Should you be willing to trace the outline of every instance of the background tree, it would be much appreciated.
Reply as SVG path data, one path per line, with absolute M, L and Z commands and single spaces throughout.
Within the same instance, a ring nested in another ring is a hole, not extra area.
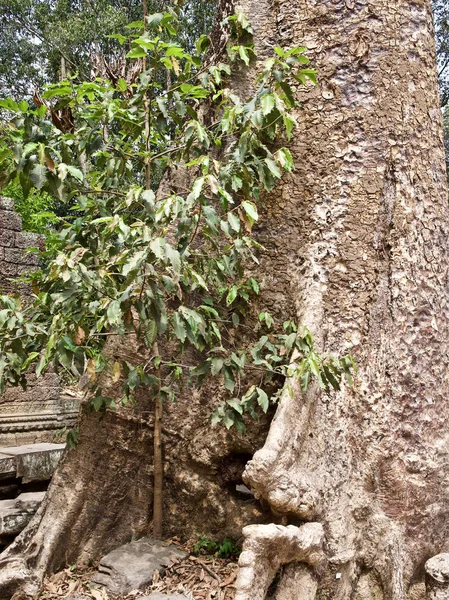
M 0 42 L 0 54 L 2 58 L 0 69 L 0 91 L 3 96 L 9 95 L 18 98 L 31 97 L 35 88 L 41 88 L 44 84 L 53 83 L 70 74 L 78 74 L 82 80 L 91 79 L 92 57 L 100 55 L 109 60 L 123 56 L 123 49 L 118 40 L 110 36 L 118 34 L 127 35 L 126 25 L 133 21 L 140 20 L 142 15 L 142 0 L 123 1 L 119 0 L 99 0 L 94 2 L 89 0 L 58 0 L 53 3 L 40 0 L 0 0 L 0 22 L 2 29 L 2 38 Z M 210 29 L 213 17 L 214 3 L 200 0 L 190 0 L 182 6 L 180 30 L 178 34 L 180 42 L 186 44 L 190 49 L 199 35 Z M 148 1 L 148 12 L 154 12 L 165 7 L 164 1 Z
M 449 102 L 449 45 L 449 7 L 444 0 L 433 0 L 432 4 L 434 12 L 436 39 L 437 44 L 436 46 L 438 69 L 439 86 L 441 97 L 441 104 L 444 108 Z
M 0 22 L 2 29 L 2 37 L 0 41 L 0 97 L 12 96 L 17 99 L 29 99 L 46 84 L 54 83 L 71 75 L 74 82 L 108 75 L 102 60 L 104 60 L 118 78 L 125 75 L 126 65 L 124 58 L 129 47 L 125 42 L 130 30 L 125 27 L 131 22 L 140 20 L 142 16 L 142 0 L 131 2 L 101 0 L 97 2 L 60 0 L 54 3 L 38 0 L 0 0 Z M 16 186 L 11 185 L 3 191 L 16 201 L 16 209 L 22 216 L 24 230 L 45 234 L 51 243 L 60 218 L 70 218 L 73 214 L 67 205 L 35 190 L 29 197 Z M 214 1 L 190 0 L 178 8 L 177 40 L 191 51 L 198 37 L 212 28 Z M 164 1 L 155 0 L 147 3 L 149 12 L 154 12 L 164 7 Z M 154 178 L 159 181 L 161 172 Z M 166 76 L 165 67 L 161 79 Z

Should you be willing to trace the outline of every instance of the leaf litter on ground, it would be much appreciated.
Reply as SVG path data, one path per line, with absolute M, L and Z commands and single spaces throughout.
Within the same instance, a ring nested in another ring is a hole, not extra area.
M 156 592 L 167 594 L 174 593 L 184 594 L 189 600 L 233 600 L 235 595 L 235 581 L 237 573 L 237 563 L 233 560 L 221 558 L 214 556 L 196 556 L 190 555 L 186 558 L 177 560 L 161 574 L 157 571 L 154 572 L 152 584 L 144 590 L 134 590 L 126 596 L 116 596 L 109 594 L 105 588 L 91 583 L 93 577 L 97 570 L 98 565 L 90 566 L 74 565 L 46 578 L 44 582 L 40 600 L 60 600 L 66 598 L 70 600 L 137 600 L 141 597 Z M 176 537 L 168 541 L 178 545 L 188 552 L 192 551 L 192 544 L 180 545 Z

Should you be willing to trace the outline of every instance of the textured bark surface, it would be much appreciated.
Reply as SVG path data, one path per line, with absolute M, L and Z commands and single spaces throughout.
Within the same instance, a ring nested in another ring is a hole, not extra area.
M 277 0 L 248 0 L 242 5 L 253 24 L 260 56 L 271 54 L 272 45 L 307 45 L 319 71 L 320 85 L 303 93 L 300 127 L 291 146 L 297 169 L 267 201 L 266 214 L 256 234 L 267 249 L 259 276 L 265 288 L 262 307 L 287 318 L 293 313 L 311 329 L 323 350 L 338 353 L 351 351 L 361 368 L 355 389 L 327 398 L 312 389 L 304 398 L 292 381 L 295 393 L 281 402 L 264 446 L 246 468 L 245 481 L 276 512 L 283 525 L 300 526 L 311 520 L 325 531 L 325 562 L 315 571 L 294 555 L 282 572 L 275 596 L 279 600 L 399 600 L 424 599 L 424 565 L 427 559 L 447 549 L 449 501 L 448 311 L 447 267 L 449 220 L 430 2 L 418 0 Z M 0 561 L 0 597 L 18 589 L 23 568 L 35 578 L 28 591 L 35 590 L 43 573 L 77 557 L 90 558 L 131 537 L 151 518 L 152 457 L 151 408 L 148 399 L 140 398 L 136 410 L 107 416 L 99 430 L 91 417 L 84 420 L 82 442 L 58 470 L 47 502 L 30 526 Z M 164 418 L 166 531 L 187 535 L 195 530 L 236 536 L 242 525 L 269 518 L 257 505 L 243 502 L 231 491 L 258 443 L 262 445 L 263 425 L 244 438 L 208 428 L 208 418 L 221 390 L 209 388 L 203 396 L 193 394 L 169 409 Z M 240 586 L 239 599 L 264 598 L 267 582 L 262 577 L 250 589 Z M 243 566 L 259 571 L 267 555 L 255 552 L 253 564 Z M 245 550 L 258 542 L 252 529 L 246 538 Z M 273 569 L 286 561 L 274 553 Z
M 248 465 L 243 479 L 276 512 L 295 524 L 307 519 L 320 522 L 325 528 L 328 566 L 319 578 L 318 598 L 399 600 L 424 597 L 424 562 L 447 547 L 448 541 L 448 302 L 448 207 L 440 112 L 438 107 L 431 2 L 403 0 L 308 0 L 268 2 L 242 2 L 242 7 L 256 27 L 256 38 L 263 48 L 272 45 L 307 45 L 319 74 L 320 85 L 302 96 L 301 124 L 292 148 L 297 170 L 268 207 L 270 217 L 262 242 L 269 250 L 263 267 L 276 305 L 276 287 L 295 300 L 297 316 L 318 336 L 322 349 L 333 353 L 352 352 L 361 368 L 356 386 L 328 399 L 313 389 L 304 398 L 293 382 L 294 398 L 287 394 L 278 409 L 265 445 Z M 310 597 L 298 585 L 294 590 L 297 600 Z M 240 599 L 259 598 L 256 587 Z
M 295 579 L 294 584 L 302 591 L 309 586 L 316 590 L 311 579 L 312 575 L 310 570 L 304 571 L 305 564 L 312 566 L 318 566 L 324 562 L 324 554 L 322 550 L 324 538 L 323 527 L 318 523 L 307 523 L 298 528 L 292 525 L 286 526 L 272 524 L 264 525 L 252 525 L 244 528 L 242 533 L 245 537 L 244 548 L 239 560 L 239 572 L 238 576 L 236 600 L 244 600 L 249 596 L 255 600 L 264 600 L 270 585 L 276 574 L 282 566 L 296 564 L 295 572 L 301 566 L 301 580 Z M 278 598 L 283 596 L 280 591 Z

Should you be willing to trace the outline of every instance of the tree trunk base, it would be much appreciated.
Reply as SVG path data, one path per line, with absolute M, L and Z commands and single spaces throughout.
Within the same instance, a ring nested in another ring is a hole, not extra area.
M 264 600 L 268 589 L 276 574 L 283 565 L 295 562 L 304 562 L 316 567 L 324 561 L 324 554 L 322 550 L 324 538 L 324 532 L 320 523 L 309 523 L 299 527 L 270 524 L 266 525 L 251 525 L 243 529 L 244 541 L 242 553 L 239 560 L 239 572 L 236 587 L 236 593 L 235 600 Z M 285 597 L 291 588 L 296 586 L 298 581 L 288 570 L 287 577 L 283 582 L 283 589 L 280 598 Z M 298 583 L 303 584 L 306 576 L 303 571 Z M 309 589 L 313 587 L 312 583 L 307 579 Z

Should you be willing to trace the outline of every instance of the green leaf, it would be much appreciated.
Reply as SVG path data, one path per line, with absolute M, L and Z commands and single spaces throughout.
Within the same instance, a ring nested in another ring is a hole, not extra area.
M 144 325 L 144 337 L 147 348 L 151 348 L 156 340 L 158 332 L 157 324 L 154 319 L 148 319 Z
M 265 94 L 261 99 L 261 105 L 262 111 L 265 116 L 269 114 L 273 109 L 275 106 L 275 97 L 271 94 Z
M 40 377 L 42 373 L 47 366 L 47 360 L 45 354 L 42 354 L 36 366 L 35 372 L 37 377 Z
M 228 306 L 232 304 L 235 300 L 237 296 L 238 290 L 237 286 L 233 285 L 229 290 L 226 299 L 226 303 Z
M 134 21 L 126 25 L 125 26 L 126 29 L 142 29 L 144 28 L 144 24 L 143 21 L 139 20 L 140 21 Z
M 241 205 L 247 215 L 251 221 L 252 224 L 256 221 L 258 220 L 258 214 L 256 205 L 253 203 L 248 201 L 244 201 Z
M 84 177 L 82 171 L 79 169 L 70 165 L 68 165 L 67 168 L 68 172 L 76 179 L 81 182 L 82 182 Z
M 169 57 L 173 56 L 179 58 L 183 58 L 185 54 L 184 50 L 181 47 L 173 45 L 166 49 L 166 56 Z
M 224 383 L 226 389 L 230 391 L 232 393 L 235 387 L 235 381 L 232 369 L 228 366 L 224 365 L 222 370 Z
M 33 167 L 30 173 L 30 178 L 36 188 L 39 190 L 44 186 L 47 180 L 47 176 L 48 170 L 44 165 L 38 164 Z
M 284 49 L 278 46 L 274 46 L 273 49 L 276 54 L 281 58 L 283 58 L 285 54 L 285 53 Z
M 174 312 L 172 316 L 173 328 L 175 335 L 179 339 L 181 343 L 184 343 L 186 339 L 186 331 L 184 323 L 182 318 L 178 312 Z
M 247 67 L 249 65 L 250 59 L 246 48 L 245 47 L 240 45 L 239 47 L 238 45 L 238 52 L 240 57 Z
M 285 169 L 286 171 L 291 172 L 293 165 L 293 159 L 290 151 L 286 148 L 280 148 L 274 155 L 274 157 L 281 167 Z
M 318 379 L 322 378 L 321 377 L 320 372 L 319 365 L 315 358 L 313 356 L 309 356 L 308 358 L 308 362 L 310 369 L 313 374 Z
M 271 173 L 277 178 L 281 178 L 281 172 L 279 167 L 277 163 L 273 160 L 269 158 L 265 158 L 265 162 L 267 165 Z
M 175 249 L 169 244 L 166 244 L 165 251 L 166 249 L 166 257 L 170 262 L 175 273 L 175 274 L 179 275 L 181 270 L 181 260 L 179 252 Z
M 11 98 L 8 98 L 4 99 L 0 99 L 0 108 L 4 108 L 11 111 L 15 112 L 19 112 L 19 107 L 17 103 Z
M 199 177 L 201 178 L 196 179 L 192 187 L 192 191 L 191 192 L 187 198 L 188 201 L 193 201 L 198 199 L 202 191 L 204 185 L 205 179 L 204 177 Z
M 211 359 L 211 374 L 214 376 L 218 374 L 221 370 L 225 361 L 221 358 L 219 357 L 215 357 Z
M 120 91 L 125 92 L 127 89 L 127 83 L 123 78 L 119 78 L 118 83 L 117 81 L 117 86 Z
M 291 139 L 291 135 L 294 128 L 296 124 L 295 120 L 291 117 L 287 115 L 283 115 L 283 123 L 286 130 L 287 138 L 289 140 Z
M 145 49 L 140 46 L 136 46 L 133 48 L 127 53 L 126 58 L 135 59 L 144 57 L 147 53 L 146 49 Z
M 49 99 L 58 96 L 66 96 L 71 94 L 73 90 L 70 86 L 66 85 L 55 85 L 46 90 L 42 95 L 44 99 Z
M 159 237 L 151 241 L 150 246 L 151 251 L 155 254 L 156 258 L 161 259 L 165 258 L 165 252 L 164 252 L 166 245 L 165 239 Z
M 234 213 L 230 212 L 228 214 L 228 221 L 230 225 L 234 231 L 239 232 L 240 230 L 240 220 Z
M 266 413 L 268 409 L 269 405 L 269 399 L 266 393 L 261 388 L 257 387 L 256 389 L 258 396 L 257 401 L 259 405 L 262 409 L 264 413 Z
M 39 353 L 37 352 L 31 352 L 28 356 L 26 360 L 23 363 L 21 368 L 24 372 L 28 367 L 39 355 Z
M 112 300 L 109 304 L 108 306 L 107 313 L 107 317 L 110 324 L 117 324 L 120 320 L 122 315 L 121 306 L 120 302 L 116 300 Z
M 164 18 L 164 14 L 162 13 L 155 13 L 148 15 L 146 18 L 147 25 L 152 28 L 159 26 Z
M 241 403 L 238 398 L 233 398 L 229 400 L 227 400 L 227 404 L 241 415 L 243 414 L 243 408 Z

